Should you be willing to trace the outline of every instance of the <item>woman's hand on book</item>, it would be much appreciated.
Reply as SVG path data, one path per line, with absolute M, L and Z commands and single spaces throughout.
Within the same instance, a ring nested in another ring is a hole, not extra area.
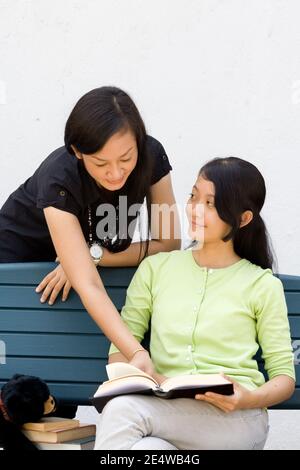
M 134 366 L 151 376 L 154 376 L 155 372 L 155 369 L 151 359 L 147 350 L 140 350 L 135 354 L 129 363 L 130 364 Z
M 39 294 L 43 289 L 43 293 L 40 299 L 42 303 L 46 302 L 49 297 L 49 305 L 52 305 L 55 301 L 59 293 L 63 288 L 62 297 L 63 302 L 67 299 L 69 292 L 71 288 L 71 285 L 61 265 L 58 265 L 55 269 L 48 274 L 40 283 L 37 287 L 35 291 Z
M 168 377 L 162 375 L 155 372 L 153 375 L 153 377 L 160 386 L 165 380 L 167 380 Z
M 207 392 L 204 394 L 195 395 L 195 399 L 207 402 L 219 408 L 225 412 L 229 413 L 236 410 L 243 409 L 251 408 L 252 401 L 252 392 L 222 373 L 223 377 L 233 383 L 234 387 L 234 395 L 223 395 L 211 392 Z

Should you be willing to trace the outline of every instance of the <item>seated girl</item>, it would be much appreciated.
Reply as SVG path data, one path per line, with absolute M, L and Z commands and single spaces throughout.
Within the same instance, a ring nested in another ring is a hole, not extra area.
M 193 399 L 176 399 L 168 400 L 150 396 L 133 395 L 114 398 L 107 404 L 99 418 L 95 449 L 263 449 L 268 433 L 268 407 L 288 399 L 293 393 L 295 385 L 295 374 L 286 304 L 282 283 L 272 272 L 273 258 L 265 225 L 260 215 L 265 199 L 266 192 L 264 179 L 256 167 L 247 161 L 232 157 L 214 159 L 206 164 L 200 171 L 187 204 L 190 236 L 197 242 L 192 250 L 156 254 L 144 260 L 136 272 L 128 290 L 126 304 L 122 311 L 122 317 L 138 341 L 142 341 L 151 324 L 150 352 L 157 373 L 164 377 L 200 373 L 211 374 L 222 372 L 234 385 L 234 394 L 229 396 L 208 392 Z M 269 381 L 265 380 L 254 357 L 260 346 Z M 110 352 L 110 362 L 126 360 L 112 345 Z

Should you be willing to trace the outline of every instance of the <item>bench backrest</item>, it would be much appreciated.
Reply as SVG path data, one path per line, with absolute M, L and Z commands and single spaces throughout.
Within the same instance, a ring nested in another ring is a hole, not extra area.
M 56 301 L 53 306 L 40 303 L 40 294 L 36 294 L 34 289 L 45 275 L 56 267 L 55 263 L 20 263 L 16 264 L 0 264 L 0 388 L 15 373 L 19 373 L 39 376 L 47 382 L 52 393 L 66 404 L 89 404 L 88 398 L 93 395 L 99 384 L 106 380 L 105 366 L 107 362 L 109 342 L 86 312 L 77 294 L 73 290 L 67 302 Z M 279 406 L 281 408 L 300 408 L 300 375 L 299 371 L 300 353 L 300 277 L 292 276 L 280 276 L 284 284 L 295 353 L 297 377 L 297 390 L 290 400 Z M 110 297 L 120 312 L 124 303 L 127 289 L 136 268 L 102 268 L 101 276 Z

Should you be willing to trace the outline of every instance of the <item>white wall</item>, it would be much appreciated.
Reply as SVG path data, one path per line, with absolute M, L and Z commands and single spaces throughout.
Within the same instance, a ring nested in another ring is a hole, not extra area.
M 129 92 L 139 106 L 149 132 L 164 144 L 173 166 L 173 181 L 178 202 L 184 202 L 200 166 L 211 157 L 232 155 L 247 159 L 257 165 L 265 177 L 268 191 L 266 204 L 263 213 L 278 255 L 280 272 L 300 275 L 300 166 L 299 162 L 300 144 L 300 2 L 295 0 L 152 0 L 0 0 L 0 122 L 1 142 L 0 165 L 0 205 L 8 195 L 32 173 L 42 160 L 56 147 L 62 145 L 65 120 L 78 98 L 90 89 L 107 84 L 119 86 Z

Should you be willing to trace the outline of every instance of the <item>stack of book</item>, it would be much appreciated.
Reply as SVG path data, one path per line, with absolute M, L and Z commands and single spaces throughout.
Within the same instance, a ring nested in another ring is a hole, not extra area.
M 94 446 L 96 430 L 96 426 L 93 424 L 80 423 L 77 419 L 68 419 L 56 417 L 49 417 L 47 418 L 43 418 L 41 421 L 33 423 L 27 423 L 23 425 L 23 432 L 26 436 L 29 439 L 35 443 L 39 449 L 44 450 L 92 450 Z

